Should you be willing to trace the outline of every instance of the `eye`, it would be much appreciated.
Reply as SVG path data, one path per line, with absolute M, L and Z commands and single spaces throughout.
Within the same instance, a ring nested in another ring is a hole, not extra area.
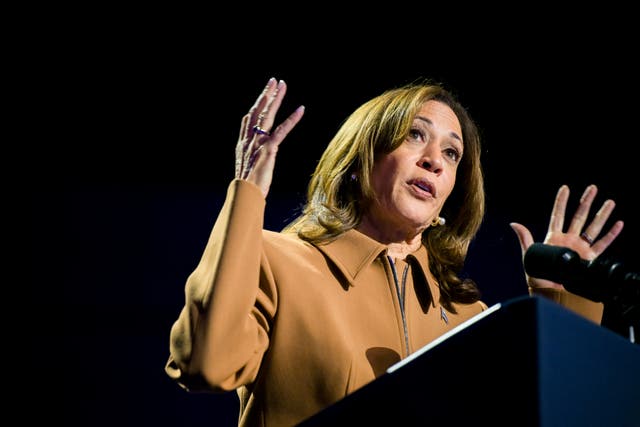
M 448 148 L 444 150 L 444 153 L 448 158 L 457 163 L 460 160 L 461 156 L 460 152 L 457 149 L 453 148 Z
M 413 142 L 422 143 L 426 141 L 427 139 L 424 132 L 421 129 L 413 127 L 409 132 L 409 133 L 407 140 Z

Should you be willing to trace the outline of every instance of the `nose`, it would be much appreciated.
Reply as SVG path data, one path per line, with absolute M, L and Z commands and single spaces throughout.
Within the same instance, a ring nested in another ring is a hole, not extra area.
M 439 174 L 443 169 L 443 162 L 442 155 L 438 149 L 430 148 L 432 149 L 427 150 L 424 155 L 420 158 L 419 162 L 419 166 L 436 174 Z

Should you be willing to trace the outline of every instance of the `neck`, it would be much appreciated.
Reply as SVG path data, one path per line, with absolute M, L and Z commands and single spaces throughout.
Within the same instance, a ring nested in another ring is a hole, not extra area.
M 395 230 L 387 230 L 382 227 L 378 227 L 365 220 L 360 223 L 356 228 L 360 232 L 388 246 L 388 255 L 394 259 L 405 259 L 407 255 L 411 254 L 419 249 L 422 243 L 422 236 L 421 231 L 417 230 L 414 232 L 408 233 Z
M 416 251 L 420 248 L 421 244 L 421 240 L 419 239 L 413 242 L 407 242 L 391 243 L 387 245 L 388 249 L 387 252 L 389 256 L 393 259 L 398 259 L 405 260 L 406 256 Z

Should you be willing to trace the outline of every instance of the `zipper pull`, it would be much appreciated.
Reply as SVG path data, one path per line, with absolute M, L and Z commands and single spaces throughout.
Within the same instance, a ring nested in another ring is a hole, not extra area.
M 448 323 L 448 318 L 442 306 L 440 306 L 441 318 L 447 325 Z

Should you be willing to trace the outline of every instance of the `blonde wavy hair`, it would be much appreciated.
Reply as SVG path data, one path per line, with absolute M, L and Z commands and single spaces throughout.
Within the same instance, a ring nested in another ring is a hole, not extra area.
M 444 103 L 454 111 L 461 125 L 464 153 L 458 166 L 456 182 L 453 190 L 443 207 L 440 215 L 446 218 L 446 226 L 429 227 L 423 232 L 422 240 L 429 254 L 429 266 L 441 289 L 441 303 L 447 308 L 453 310 L 451 302 L 468 303 L 477 301 L 481 296 L 476 285 L 471 279 L 462 279 L 459 275 L 463 267 L 469 246 L 479 229 L 484 216 L 485 206 L 484 182 L 480 159 L 481 155 L 480 135 L 476 126 L 467 111 L 452 94 L 440 85 L 423 80 L 389 90 L 363 104 L 346 119 L 323 153 L 309 183 L 306 202 L 300 215 L 282 231 L 296 233 L 301 239 L 320 245 L 357 226 L 361 219 L 364 210 L 375 197 L 371 182 L 371 175 L 376 158 L 380 155 L 392 152 L 408 137 L 414 118 L 426 102 L 432 100 Z M 350 179 L 354 171 L 359 179 Z

